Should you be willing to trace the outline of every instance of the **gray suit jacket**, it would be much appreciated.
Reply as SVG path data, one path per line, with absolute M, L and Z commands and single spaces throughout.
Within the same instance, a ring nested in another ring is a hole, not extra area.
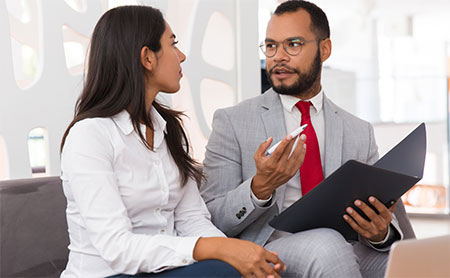
M 201 186 L 201 193 L 211 213 L 213 223 L 228 236 L 249 240 L 264 245 L 274 230 L 267 223 L 279 213 L 284 200 L 285 186 L 279 187 L 273 197 L 275 201 L 266 207 L 255 206 L 251 198 L 250 187 L 251 181 L 256 172 L 253 156 L 259 145 L 269 137 L 273 135 L 273 142 L 277 142 L 285 137 L 287 133 L 285 125 L 282 105 L 278 94 L 271 89 L 263 95 L 244 101 L 237 105 L 229 108 L 217 110 L 214 115 L 213 124 L 213 130 L 207 144 L 204 165 L 206 180 Z M 348 113 L 337 106 L 324 96 L 323 107 L 325 123 L 324 174 L 327 177 L 344 163 L 351 159 L 371 164 L 378 160 L 378 153 L 372 125 Z M 402 203 L 398 204 L 395 213 L 405 238 L 415 237 Z

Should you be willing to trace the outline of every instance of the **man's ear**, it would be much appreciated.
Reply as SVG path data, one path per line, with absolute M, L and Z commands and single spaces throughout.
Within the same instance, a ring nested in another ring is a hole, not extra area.
M 332 49 L 332 44 L 330 39 L 328 37 L 320 42 L 320 54 L 322 63 L 324 62 L 330 57 Z
M 143 46 L 141 50 L 141 63 L 144 68 L 151 72 L 151 71 L 155 69 L 157 60 L 156 57 L 155 53 L 146 46 Z

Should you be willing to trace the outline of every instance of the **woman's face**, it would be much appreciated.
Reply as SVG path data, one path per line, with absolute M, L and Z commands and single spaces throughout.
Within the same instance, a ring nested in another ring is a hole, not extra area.
M 183 77 L 182 72 L 181 63 L 185 61 L 186 57 L 176 46 L 177 43 L 176 38 L 166 21 L 166 28 L 161 38 L 161 49 L 156 53 L 157 61 L 156 66 L 151 75 L 152 82 L 151 86 L 153 86 L 160 91 L 168 93 L 176 93 L 180 88 L 180 79 Z

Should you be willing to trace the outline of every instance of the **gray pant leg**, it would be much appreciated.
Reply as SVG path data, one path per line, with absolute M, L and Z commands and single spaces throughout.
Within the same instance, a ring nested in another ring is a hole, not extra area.
M 321 228 L 293 234 L 273 241 L 267 244 L 265 248 L 272 251 L 278 252 L 280 258 L 284 261 L 287 266 L 287 271 L 282 273 L 282 277 L 310 277 L 357 278 L 361 277 L 360 268 L 352 245 L 347 242 L 336 230 Z
M 380 252 L 370 248 L 363 244 L 357 242 L 353 244 L 354 253 L 357 255 L 361 273 L 363 277 L 367 278 L 384 277 L 387 265 L 388 258 L 389 252 Z

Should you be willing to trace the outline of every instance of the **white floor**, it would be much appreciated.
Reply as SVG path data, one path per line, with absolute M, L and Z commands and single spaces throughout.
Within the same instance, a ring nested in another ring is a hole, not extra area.
M 450 234 L 450 217 L 442 218 L 435 218 L 420 216 L 411 216 L 409 217 L 416 235 L 417 239 L 433 237 Z

